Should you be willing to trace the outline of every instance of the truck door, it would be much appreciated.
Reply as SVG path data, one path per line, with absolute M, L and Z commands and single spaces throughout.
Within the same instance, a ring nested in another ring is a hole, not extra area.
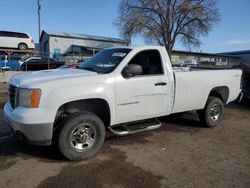
M 168 110 L 169 96 L 169 90 L 168 77 L 164 73 L 163 62 L 161 58 L 160 54 L 158 50 L 146 50 L 140 52 L 136 54 L 124 68 L 120 76 L 117 77 L 115 90 L 116 92 L 116 119 L 117 123 L 120 123 L 133 121 L 151 118 L 166 115 Z M 130 65 L 135 68 L 141 68 L 141 73 L 139 70 L 138 75 L 126 75 L 126 70 Z

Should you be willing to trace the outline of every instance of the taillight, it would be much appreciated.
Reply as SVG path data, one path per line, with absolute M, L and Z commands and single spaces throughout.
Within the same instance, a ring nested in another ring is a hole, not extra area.
M 34 43 L 33 39 L 31 37 L 31 43 Z

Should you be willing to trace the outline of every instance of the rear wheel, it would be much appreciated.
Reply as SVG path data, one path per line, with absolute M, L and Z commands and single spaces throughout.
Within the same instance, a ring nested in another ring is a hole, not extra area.
M 199 112 L 199 117 L 200 121 L 204 123 L 207 126 L 212 128 L 218 125 L 222 119 L 224 114 L 224 105 L 221 99 L 220 99 L 216 97 L 209 97 L 206 104 L 204 109 Z
M 60 127 L 59 132 L 57 139 L 57 143 L 59 151 L 68 159 L 73 160 L 78 160 L 85 159 L 91 157 L 96 154 L 101 147 L 104 141 L 105 137 L 105 127 L 103 123 L 99 117 L 89 112 L 83 112 L 81 113 L 74 114 L 70 116 L 64 121 L 62 126 Z
M 18 45 L 18 49 L 21 50 L 27 50 L 28 48 L 27 44 L 23 43 L 21 43 Z

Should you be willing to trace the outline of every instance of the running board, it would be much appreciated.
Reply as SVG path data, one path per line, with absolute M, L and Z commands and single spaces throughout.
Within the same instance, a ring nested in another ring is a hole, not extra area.
M 108 128 L 111 133 L 117 136 L 124 136 L 129 135 L 140 132 L 147 131 L 159 128 L 161 127 L 161 122 L 159 120 L 155 119 L 154 122 L 150 122 L 151 125 L 147 125 L 145 121 L 143 126 L 143 122 L 139 122 L 138 124 L 134 123 L 123 125 L 113 127 L 109 126 Z M 119 128 L 126 129 L 124 130 L 119 130 Z

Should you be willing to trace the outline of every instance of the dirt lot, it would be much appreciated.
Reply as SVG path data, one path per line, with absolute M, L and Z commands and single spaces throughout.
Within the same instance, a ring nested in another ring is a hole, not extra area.
M 206 128 L 201 125 L 194 114 L 190 113 L 186 114 L 181 118 L 172 118 L 168 117 L 160 118 L 163 126 L 158 130 L 136 134 L 131 136 L 117 138 L 119 137 L 108 136 L 102 149 L 94 158 L 79 162 L 72 162 L 64 161 L 60 155 L 51 147 L 39 147 L 22 144 L 12 138 L 7 139 L 0 141 L 0 186 L 5 187 L 106 187 L 196 187 L 249 187 L 250 182 L 250 108 L 244 105 L 232 104 L 227 106 L 223 123 L 217 127 L 213 129 Z M 0 110 L 6 98 L 7 86 L 0 84 Z M 5 130 L 3 123 L 2 110 L 0 113 L 0 132 Z

